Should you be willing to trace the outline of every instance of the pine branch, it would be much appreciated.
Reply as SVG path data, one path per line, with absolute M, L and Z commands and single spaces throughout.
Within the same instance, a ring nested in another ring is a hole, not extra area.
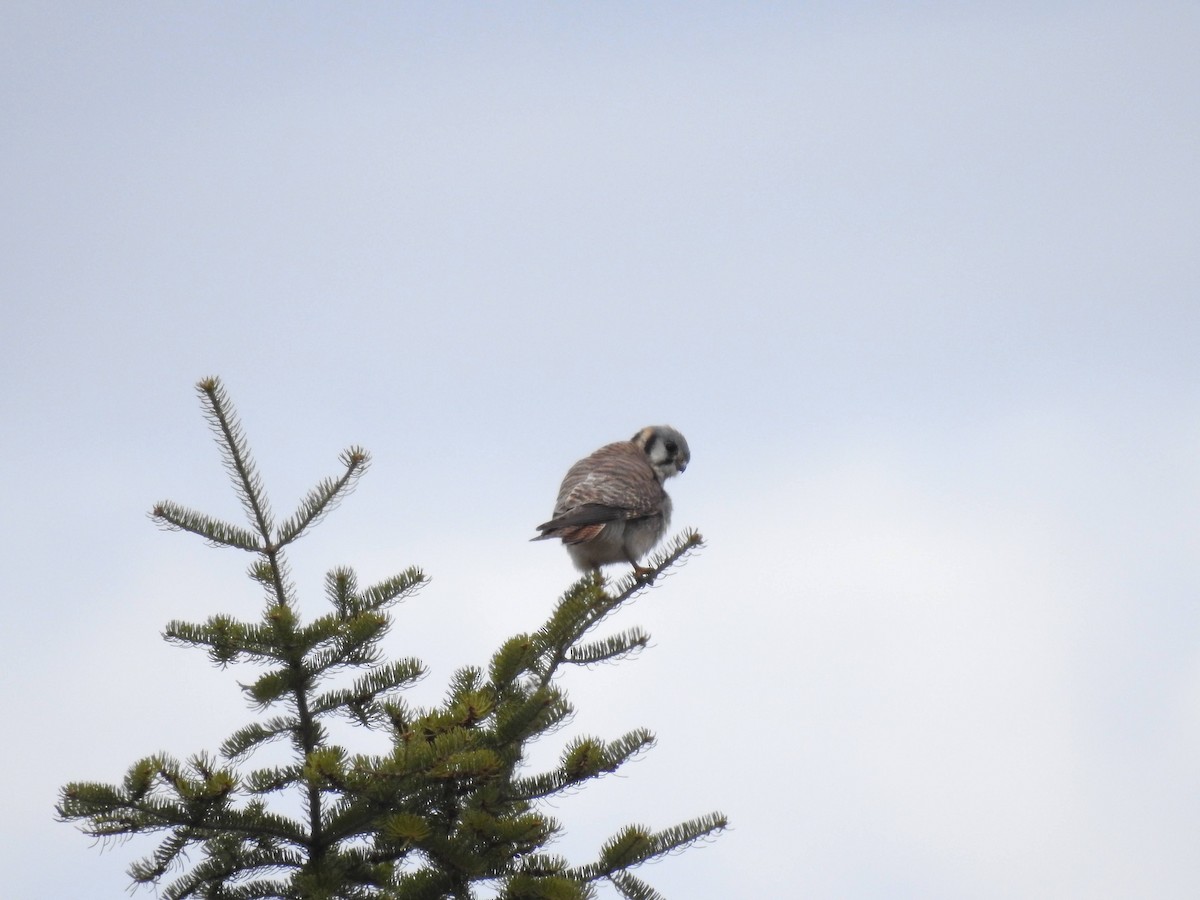
M 386 665 L 371 669 L 357 679 L 351 687 L 330 690 L 315 697 L 310 706 L 313 715 L 319 715 L 333 711 L 341 711 L 363 724 L 384 719 L 383 710 L 374 703 L 379 695 L 411 685 L 422 678 L 426 671 L 420 660 L 410 658 L 397 660 Z
M 552 772 L 519 778 L 514 781 L 514 795 L 524 800 L 533 800 L 557 794 L 604 774 L 614 772 L 632 758 L 652 747 L 655 741 L 653 734 L 645 729 L 637 729 L 608 744 L 597 738 L 590 737 L 578 738 L 570 742 L 564 750 L 560 766 Z
M 296 847 L 303 846 L 305 835 L 292 820 L 269 813 L 256 801 L 239 810 L 230 804 L 239 782 L 231 771 L 218 769 L 204 755 L 193 757 L 185 767 L 168 756 L 160 755 L 141 760 L 130 769 L 123 788 L 86 784 L 68 785 L 57 808 L 60 819 L 89 819 L 84 831 L 98 837 L 165 831 L 169 833 L 156 852 L 134 865 L 134 880 L 157 881 L 189 845 L 231 836 L 250 841 L 281 841 Z
M 401 873 L 398 877 L 394 888 L 390 891 L 389 900 L 446 900 L 454 889 L 455 879 L 444 870 L 430 867 L 411 872 Z
M 679 824 L 653 834 L 654 851 L 653 856 L 658 857 L 679 852 L 700 841 L 715 836 L 728 827 L 728 819 L 720 813 L 711 813 Z
M 589 900 L 596 895 L 589 885 L 559 876 L 532 876 L 521 873 L 510 877 L 496 900 Z
M 590 737 L 578 738 L 570 742 L 564 751 L 561 769 L 565 785 L 592 778 L 602 773 L 612 772 L 636 753 L 652 745 L 654 738 L 649 732 L 643 730 L 625 735 L 621 741 L 607 746 L 599 739 Z
M 151 517 L 165 530 L 183 531 L 199 535 L 212 545 L 219 547 L 229 547 L 260 553 L 263 549 L 261 540 L 253 533 L 241 527 L 219 520 L 169 501 L 161 501 L 151 510 Z
M 611 874 L 608 879 L 627 900 L 666 900 L 665 896 L 655 890 L 632 873 L 624 871 Z
M 249 684 L 239 684 L 247 698 L 260 710 L 265 710 L 283 699 L 291 699 L 297 690 L 303 690 L 305 673 L 289 665 L 266 671 Z
M 277 623 L 280 613 L 276 611 L 276 619 L 262 625 L 242 622 L 228 616 L 220 615 L 211 617 L 202 625 L 174 620 L 168 623 L 163 634 L 165 641 L 186 646 L 200 646 L 208 648 L 209 657 L 215 663 L 222 666 L 238 661 L 244 657 L 257 662 L 276 663 L 286 661 L 288 654 L 286 649 L 279 646 Z
M 247 774 L 244 779 L 246 790 L 253 794 L 258 795 L 273 793 L 295 785 L 302 777 L 303 769 L 300 764 L 281 767 L 272 767 L 255 770 Z
M 369 455 L 361 447 L 353 446 L 342 453 L 340 459 L 346 470 L 340 477 L 324 479 L 305 496 L 296 512 L 280 525 L 275 542 L 276 547 L 282 547 L 290 543 L 336 507 L 337 503 L 352 491 L 357 481 L 369 466 Z
M 303 857 L 295 852 L 275 847 L 260 847 L 235 839 L 214 838 L 205 843 L 206 857 L 160 893 L 162 897 L 174 900 L 189 897 L 231 898 L 274 897 L 284 898 L 295 895 L 287 889 L 287 882 L 260 878 L 246 882 L 246 876 L 279 872 L 295 872 L 303 867 Z
M 266 499 L 262 479 L 258 472 L 235 410 L 220 380 L 215 377 L 208 377 L 197 383 L 197 390 L 201 397 L 203 412 L 217 438 L 224 464 L 231 477 L 231 483 L 251 522 L 265 544 L 270 545 L 273 529 L 272 514 Z
M 520 677 L 531 670 L 538 657 L 539 649 L 533 637 L 527 634 L 520 634 L 508 639 L 492 657 L 489 668 L 489 676 L 494 689 L 500 696 L 511 692 Z
M 222 757 L 231 761 L 243 756 L 266 743 L 282 737 L 290 736 L 300 726 L 298 721 L 293 715 L 274 717 L 262 723 L 252 723 L 240 729 L 223 742 L 219 751 Z
M 599 862 L 571 870 L 574 876 L 589 881 L 609 878 L 628 869 L 682 850 L 706 838 L 714 836 L 728 827 L 728 820 L 720 813 L 712 813 L 654 833 L 645 827 L 636 825 L 626 826 L 602 845 Z
M 640 592 L 642 588 L 653 586 L 659 576 L 678 565 L 686 563 L 686 559 L 695 551 L 703 547 L 704 541 L 699 532 L 692 528 L 688 528 L 673 537 L 667 545 L 653 554 L 648 560 L 646 568 L 651 570 L 649 575 L 640 578 L 632 574 L 621 579 L 615 586 L 618 590 L 618 596 L 628 597 Z
M 649 635 L 640 629 L 635 627 L 613 636 L 587 644 L 577 644 L 568 648 L 564 662 L 581 665 L 589 665 L 611 661 L 632 656 L 646 647 L 649 641 Z
M 326 596 L 341 619 L 348 619 L 366 612 L 382 613 L 387 607 L 410 596 L 429 581 L 418 567 L 411 567 L 359 593 L 356 573 L 348 567 L 337 567 L 325 575 L 325 588 Z
M 134 882 L 142 884 L 151 883 L 161 878 L 182 855 L 194 836 L 185 829 L 179 829 L 162 843 L 151 856 L 130 864 L 129 873 Z
M 498 708 L 493 727 L 494 738 L 499 744 L 521 746 L 539 736 L 550 734 L 569 720 L 575 711 L 561 690 L 554 685 L 537 687 L 530 691 L 523 691 L 517 696 L 507 696 Z
M 415 592 L 428 583 L 429 579 L 419 568 L 414 566 L 407 569 L 402 572 L 368 588 L 361 595 L 361 601 L 367 609 L 379 611 L 395 602 L 412 596 Z
M 696 530 L 688 529 L 673 538 L 667 547 L 649 559 L 650 575 L 641 578 L 630 576 L 616 582 L 616 594 L 606 594 L 602 577 L 594 572 L 586 575 L 564 594 L 547 623 L 535 634 L 534 639 L 541 649 L 540 659 L 531 666 L 540 684 L 546 684 L 553 678 L 562 664 L 567 662 L 570 649 L 586 634 L 638 593 L 652 586 L 658 577 L 672 567 L 682 562 L 695 550 L 703 545 L 703 539 Z
M 307 668 L 316 679 L 338 668 L 374 665 L 379 661 L 379 643 L 392 624 L 388 615 L 370 610 L 359 610 L 350 615 L 332 614 L 318 618 L 300 632 L 298 639 L 305 648 L 308 659 Z

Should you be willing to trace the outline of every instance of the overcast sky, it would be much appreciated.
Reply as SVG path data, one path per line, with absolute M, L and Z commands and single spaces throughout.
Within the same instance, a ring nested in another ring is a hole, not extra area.
M 351 442 L 366 445 L 375 461 L 356 493 L 291 555 L 306 615 L 322 612 L 321 575 L 349 563 L 368 581 L 419 564 L 434 581 L 400 611 L 387 651 L 422 656 L 433 670 L 414 695 L 433 702 L 456 666 L 484 662 L 506 636 L 535 627 L 576 575 L 560 547 L 529 541 L 572 461 L 649 423 L 672 423 L 689 438 L 694 462 L 671 486 L 678 526 L 698 526 L 709 546 L 614 622 L 648 628 L 655 642 L 639 659 L 569 679 L 580 713 L 567 736 L 651 727 L 660 743 L 646 758 L 555 807 L 568 832 L 558 848 L 579 864 L 626 821 L 661 827 L 719 808 L 734 824 L 719 840 L 641 873 L 669 898 L 1193 898 L 1200 895 L 1200 7 L 1192 3 L 105 4 L 8 2 L 0 13 L 0 362 L 3 422 L 4 839 L 0 846 L 5 895 L 26 900 L 126 897 L 125 865 L 155 845 L 142 839 L 101 852 L 51 810 L 67 780 L 117 781 L 139 756 L 211 750 L 249 718 L 231 672 L 159 639 L 168 619 L 257 614 L 260 599 L 240 557 L 155 528 L 145 514 L 161 498 L 238 516 L 192 388 L 201 376 L 220 374 L 237 404 L 278 512 L 285 514 Z

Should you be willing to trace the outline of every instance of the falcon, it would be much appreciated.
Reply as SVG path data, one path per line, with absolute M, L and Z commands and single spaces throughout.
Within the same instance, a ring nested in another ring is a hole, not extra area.
M 604 564 L 630 562 L 638 579 L 648 577 L 653 570 L 639 565 L 639 561 L 663 536 L 669 523 L 673 504 L 662 486 L 665 480 L 685 470 L 691 458 L 686 439 L 673 427 L 660 425 L 644 427 L 629 440 L 607 444 L 573 465 L 562 481 L 552 519 L 536 527 L 541 533 L 532 540 L 560 538 L 578 570 L 597 570 Z

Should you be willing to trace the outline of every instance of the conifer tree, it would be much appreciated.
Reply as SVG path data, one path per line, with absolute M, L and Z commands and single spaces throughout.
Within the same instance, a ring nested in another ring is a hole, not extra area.
M 213 545 L 245 551 L 252 559 L 248 573 L 264 593 L 263 613 L 253 621 L 219 613 L 202 624 L 171 621 L 163 634 L 168 643 L 203 648 L 217 667 L 250 662 L 262 671 L 241 689 L 261 716 L 227 738 L 215 753 L 199 752 L 183 762 L 161 752 L 136 761 L 119 784 L 73 782 L 62 788 L 56 814 L 96 838 L 160 835 L 156 850 L 129 867 L 134 884 L 154 885 L 163 898 L 242 898 L 458 900 L 489 896 L 511 900 L 575 900 L 594 897 L 605 881 L 630 900 L 657 900 L 662 896 L 632 871 L 640 865 L 693 844 L 724 829 L 726 818 L 714 812 L 659 831 L 635 824 L 618 828 L 592 861 L 573 865 L 548 848 L 562 826 L 545 811 L 550 799 L 621 767 L 655 742 L 649 730 L 635 729 L 610 742 L 593 736 L 575 736 L 549 771 L 531 772 L 525 757 L 532 742 L 562 726 L 574 710 L 558 679 L 567 667 L 620 660 L 647 646 L 648 634 L 637 628 L 595 638 L 596 627 L 654 580 L 626 579 L 610 586 L 591 574 L 567 589 L 541 627 L 506 639 L 485 666 L 465 666 L 453 674 L 443 702 L 427 709 L 406 703 L 402 692 L 426 671 L 417 658 L 385 659 L 380 646 L 392 623 L 392 608 L 426 583 L 416 567 L 364 588 L 350 568 L 335 568 L 324 579 L 329 612 L 305 622 L 284 552 L 349 493 L 370 462 L 366 451 L 352 446 L 341 455 L 342 473 L 318 482 L 289 518 L 276 522 L 236 414 L 220 381 L 208 377 L 196 387 L 249 525 L 232 524 L 168 501 L 156 504 L 151 515 L 162 527 L 197 534 Z M 388 736 L 391 750 L 380 754 L 355 753 L 332 739 L 330 725 L 338 718 Z M 657 575 L 701 545 L 701 536 L 689 530 L 649 562 Z M 250 756 L 271 742 L 285 743 L 287 764 L 250 767 Z

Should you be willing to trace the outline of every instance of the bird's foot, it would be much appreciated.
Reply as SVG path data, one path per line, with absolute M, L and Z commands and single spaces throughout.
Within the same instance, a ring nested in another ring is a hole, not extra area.
M 633 569 L 634 576 L 637 582 L 642 583 L 652 583 L 656 574 L 655 569 L 634 564 Z

